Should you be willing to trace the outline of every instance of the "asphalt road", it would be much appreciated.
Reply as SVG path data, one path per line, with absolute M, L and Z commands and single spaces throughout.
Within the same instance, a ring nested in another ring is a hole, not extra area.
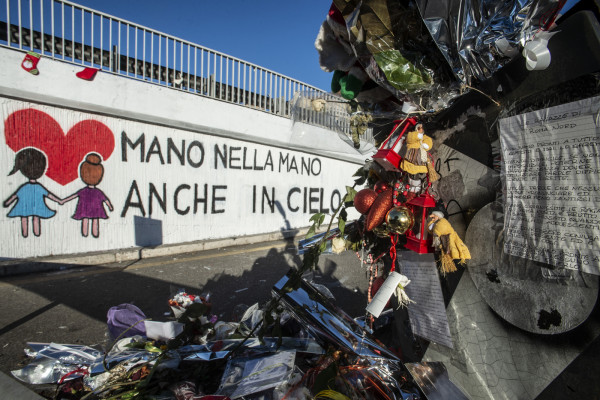
M 10 371 L 19 368 L 26 362 L 24 351 L 28 342 L 48 342 L 106 347 L 110 344 L 105 315 L 110 307 L 124 303 L 136 304 L 149 318 L 158 321 L 168 320 L 168 300 L 181 289 L 193 294 L 210 294 L 212 312 L 224 321 L 239 321 L 239 310 L 257 303 L 262 304 L 270 298 L 272 286 L 292 267 L 301 264 L 301 257 L 297 255 L 294 243 L 279 241 L 186 254 L 171 257 L 144 259 L 134 262 L 95 266 L 80 266 L 55 272 L 11 277 L 0 280 L 0 298 L 3 305 L 0 309 L 0 327 L 0 371 L 10 375 Z M 340 255 L 322 256 L 312 280 L 329 288 L 340 307 L 353 317 L 364 315 L 368 282 L 365 271 L 354 253 L 346 252 Z M 65 266 L 56 265 L 57 269 Z

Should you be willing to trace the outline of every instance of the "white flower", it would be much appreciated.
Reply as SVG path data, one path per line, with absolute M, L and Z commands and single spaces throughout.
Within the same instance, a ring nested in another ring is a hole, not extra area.
M 342 253 L 345 249 L 346 243 L 345 239 L 341 237 L 337 237 L 332 239 L 332 249 L 333 253 L 338 254 Z

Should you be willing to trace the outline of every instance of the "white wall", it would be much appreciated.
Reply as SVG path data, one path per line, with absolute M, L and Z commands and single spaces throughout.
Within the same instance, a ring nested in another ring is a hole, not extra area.
M 57 214 L 41 221 L 41 235 L 34 236 L 30 217 L 28 237 L 23 237 L 20 217 L 7 216 L 17 202 L 0 209 L 0 258 L 16 258 L 100 251 L 156 244 L 173 244 L 201 240 L 242 236 L 297 228 L 307 226 L 311 215 L 318 211 L 326 212 L 336 205 L 344 194 L 346 185 L 352 185 L 352 175 L 365 159 L 335 133 L 250 109 L 100 72 L 93 81 L 84 81 L 74 75 L 83 68 L 43 58 L 38 65 L 40 75 L 34 76 L 21 68 L 23 53 L 0 48 L 0 113 L 3 123 L 0 129 L 0 200 L 7 201 L 27 179 L 21 172 L 8 176 L 14 165 L 16 153 L 23 148 L 33 147 L 42 151 L 47 161 L 45 173 L 37 182 L 62 200 L 85 186 L 79 175 L 79 165 L 89 152 L 102 155 L 105 176 L 97 186 L 111 201 L 113 212 L 104 205 L 108 218 L 100 221 L 99 237 L 82 235 L 82 222 L 73 218 L 79 198 L 61 205 L 47 198 L 44 203 Z

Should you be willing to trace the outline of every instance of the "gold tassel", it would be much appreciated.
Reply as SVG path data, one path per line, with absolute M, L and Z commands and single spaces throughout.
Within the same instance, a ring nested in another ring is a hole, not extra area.
M 427 167 L 427 168 L 429 179 L 430 182 L 434 182 L 440 179 L 440 176 L 435 169 L 431 161 L 430 160 L 426 163 Z
M 441 272 L 444 277 L 447 273 L 455 272 L 457 269 L 455 264 L 450 254 L 448 254 L 444 252 L 442 252 L 441 257 Z

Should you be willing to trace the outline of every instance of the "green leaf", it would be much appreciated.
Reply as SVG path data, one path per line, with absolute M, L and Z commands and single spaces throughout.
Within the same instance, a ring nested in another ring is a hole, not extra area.
M 318 223 L 319 220 L 323 220 L 325 216 L 323 213 L 317 213 L 313 215 L 312 215 L 309 221 L 314 221 L 312 222 Z
M 327 245 L 327 241 L 322 241 L 319 246 L 319 251 L 322 252 L 326 249 Z
M 354 199 L 357 193 L 357 192 L 353 187 L 347 186 L 346 187 L 346 195 L 344 198 L 344 203 L 349 202 L 353 202 Z
M 315 225 L 313 224 L 309 229 L 306 234 L 305 237 L 307 239 L 315 235 L 316 231 Z
M 344 234 L 346 222 L 345 219 L 339 218 L 338 223 L 338 227 L 340 231 L 341 236 L 345 235 Z

